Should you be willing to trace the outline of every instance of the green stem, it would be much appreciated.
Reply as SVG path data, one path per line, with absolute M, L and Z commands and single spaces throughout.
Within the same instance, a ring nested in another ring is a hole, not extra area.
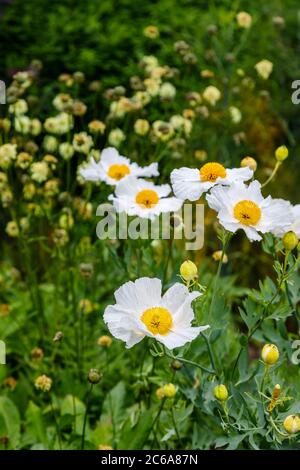
M 213 369 L 215 371 L 215 375 L 217 376 L 218 379 L 217 369 L 215 361 L 213 352 L 211 346 L 209 338 L 202 332 L 200 334 L 204 339 L 206 343 L 208 352 L 210 359 L 211 364 Z
M 62 445 L 60 433 L 59 427 L 57 421 L 53 404 L 53 401 L 51 395 L 50 396 L 50 404 L 53 417 L 55 425 L 60 450 L 62 450 Z
M 180 436 L 176 423 L 174 411 L 174 408 L 172 405 L 171 412 L 172 420 L 173 424 L 177 439 L 180 445 L 181 447 L 182 445 Z
M 271 174 L 267 180 L 261 185 L 261 188 L 263 188 L 272 181 L 272 180 L 275 176 L 281 164 L 281 162 L 279 161 L 277 161 L 275 166 Z
M 218 283 L 220 276 L 223 262 L 229 242 L 233 234 L 229 232 L 225 232 L 224 234 L 222 250 L 221 258 L 220 258 L 216 275 L 214 282 L 212 295 L 211 302 L 208 315 L 208 319 L 210 318 L 214 308 L 216 293 L 217 293 L 217 289 Z
M 146 438 L 144 440 L 142 447 L 143 448 L 146 442 L 151 434 L 152 431 L 154 431 L 154 427 L 156 423 L 159 419 L 162 411 L 163 409 L 164 404 L 166 400 L 166 398 L 163 398 L 161 402 L 161 404 L 155 417 L 153 421 L 150 429 L 148 433 L 147 434 Z
M 173 360 L 177 360 L 180 362 L 191 365 L 198 368 L 207 373 L 213 375 L 217 375 L 215 370 L 211 370 L 195 362 L 185 359 L 181 357 L 176 357 L 170 354 L 166 353 L 165 354 L 166 356 Z
M 81 445 L 81 450 L 84 450 L 85 440 L 85 435 L 86 427 L 88 412 L 90 401 L 91 393 L 93 388 L 93 384 L 90 384 L 90 388 L 89 388 L 87 397 L 86 408 L 84 418 L 82 434 Z

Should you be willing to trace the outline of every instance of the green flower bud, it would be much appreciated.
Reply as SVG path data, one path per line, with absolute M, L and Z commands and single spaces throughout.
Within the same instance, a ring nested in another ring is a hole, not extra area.
M 225 385 L 223 384 L 219 384 L 221 385 L 217 385 L 214 389 L 214 395 L 217 400 L 221 402 L 223 402 L 227 401 L 228 397 L 228 391 Z
M 90 369 L 89 373 L 88 374 L 88 380 L 91 384 L 95 385 L 95 384 L 99 383 L 102 377 L 102 375 L 99 371 L 98 369 Z

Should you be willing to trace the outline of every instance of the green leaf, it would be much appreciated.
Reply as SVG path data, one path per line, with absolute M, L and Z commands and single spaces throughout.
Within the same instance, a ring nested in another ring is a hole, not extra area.
M 125 386 L 124 382 L 119 382 L 107 395 L 104 402 L 103 407 L 103 413 L 102 411 L 103 416 L 110 416 L 112 421 L 113 421 L 115 426 L 119 425 L 124 419 L 124 403 L 126 392 Z
M 152 427 L 153 419 L 153 413 L 149 410 L 142 413 L 136 425 L 132 426 L 133 425 L 129 417 L 122 430 L 122 437 L 119 443 L 118 448 L 122 450 L 141 450 L 149 435 Z
M 82 402 L 76 397 L 72 395 L 67 395 L 62 402 L 61 407 L 61 416 L 68 415 L 72 415 L 74 418 L 74 429 L 75 433 L 81 435 L 83 427 L 84 416 L 86 407 L 83 402 Z
M 27 408 L 25 415 L 26 421 L 26 433 L 31 437 L 33 442 L 43 443 L 47 448 L 47 441 L 44 422 L 41 409 L 34 402 L 30 401 Z
M 0 417 L 3 419 L 0 419 L 0 436 L 6 436 L 9 438 L 8 447 L 11 449 L 17 449 L 20 441 L 20 418 L 18 410 L 14 404 L 8 397 L 2 396 L 0 399 Z

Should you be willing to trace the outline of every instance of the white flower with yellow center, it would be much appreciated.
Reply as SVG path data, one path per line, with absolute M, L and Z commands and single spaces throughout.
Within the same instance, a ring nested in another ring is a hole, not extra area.
M 131 216 L 138 216 L 142 218 L 146 218 L 153 219 L 163 213 L 176 212 L 182 205 L 183 201 L 174 197 L 166 197 L 171 193 L 171 188 L 168 184 L 160 185 L 158 186 L 151 182 L 130 176 L 120 182 L 115 191 L 115 196 L 112 195 L 108 198 L 113 201 L 113 204 L 117 212 L 124 212 Z
M 151 337 L 162 343 L 169 349 L 179 347 L 195 339 L 201 331 L 207 329 L 209 325 L 197 327 L 192 327 L 191 324 L 194 319 L 194 314 L 191 304 L 194 299 L 201 295 L 198 291 L 194 291 L 190 293 L 187 287 L 180 283 L 176 283 L 168 289 L 166 293 L 162 296 L 162 285 L 160 280 L 156 278 L 149 278 L 145 277 L 137 279 L 135 282 L 129 281 L 122 285 L 115 293 L 116 304 L 108 306 L 105 310 L 104 315 L 104 320 L 113 336 L 126 342 L 126 347 L 129 348 L 140 342 L 146 336 Z
M 254 181 L 247 186 L 240 182 L 233 183 L 230 187 L 223 187 L 221 186 L 213 188 L 210 194 L 206 196 L 207 201 L 210 207 L 218 212 L 218 217 L 219 221 L 224 228 L 231 232 L 235 232 L 239 229 L 243 229 L 250 241 L 260 241 L 262 238 L 259 233 L 267 233 L 276 230 L 288 231 L 292 218 L 291 212 L 287 210 L 286 202 L 281 200 L 275 200 L 270 197 L 264 198 L 261 193 L 261 186 L 258 181 Z
M 179 199 L 194 201 L 198 200 L 202 194 L 206 192 L 216 185 L 229 185 L 236 181 L 245 181 L 251 179 L 253 175 L 253 171 L 249 167 L 233 169 L 227 169 L 222 164 L 215 162 L 210 162 L 205 164 L 199 169 L 194 169 L 183 167 L 182 168 L 173 170 L 171 174 L 171 181 L 174 193 Z
M 80 169 L 80 173 L 83 178 L 88 181 L 103 181 L 110 185 L 117 185 L 122 180 L 129 175 L 137 177 L 150 177 L 159 175 L 158 168 L 158 163 L 153 163 L 148 166 L 141 168 L 134 162 L 132 162 L 127 158 L 119 154 L 117 148 L 109 147 L 102 151 L 99 162 L 96 162 L 94 158 L 91 158 L 89 164 L 83 168 Z

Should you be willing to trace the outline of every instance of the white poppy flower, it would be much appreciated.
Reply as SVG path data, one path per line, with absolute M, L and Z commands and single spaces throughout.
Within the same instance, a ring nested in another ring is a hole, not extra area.
M 173 170 L 171 174 L 171 181 L 174 193 L 179 198 L 185 200 L 195 201 L 199 199 L 203 193 L 207 192 L 211 188 L 216 185 L 229 185 L 235 181 L 245 181 L 251 179 L 253 175 L 253 171 L 249 167 L 230 169 L 225 168 L 222 164 L 215 162 L 210 162 L 205 164 L 199 169 L 194 169 L 183 167 L 182 168 Z
M 288 201 L 281 199 L 273 199 L 276 201 L 280 201 L 282 205 L 285 205 L 285 211 L 291 213 L 292 217 L 289 227 L 277 227 L 276 229 L 272 230 L 272 233 L 276 236 L 281 237 L 286 233 L 290 231 L 294 232 L 297 236 L 299 239 L 300 237 L 300 204 L 294 206 Z
M 259 241 L 263 238 L 257 232 L 266 233 L 276 230 L 282 230 L 286 232 L 290 226 L 292 219 L 291 211 L 287 210 L 286 201 L 272 199 L 271 196 L 264 198 L 261 193 L 261 184 L 257 181 L 253 181 L 247 186 L 240 182 L 235 182 L 229 187 L 225 187 L 219 186 L 212 189 L 210 194 L 206 196 L 207 201 L 210 207 L 218 212 L 218 217 L 219 221 L 224 228 L 231 232 L 235 232 L 239 229 L 243 229 L 250 241 Z
M 176 283 L 162 296 L 162 285 L 160 280 L 156 278 L 148 278 L 146 277 L 137 279 L 135 282 L 129 281 L 122 285 L 115 293 L 116 304 L 106 307 L 104 314 L 104 320 L 113 336 L 126 342 L 126 347 L 129 348 L 140 342 L 146 336 L 154 338 L 170 349 L 182 346 L 186 343 L 195 339 L 200 333 L 209 327 L 209 325 L 197 327 L 192 327 L 191 324 L 194 319 L 194 313 L 190 303 L 201 294 L 196 291 L 189 293 L 188 289 L 184 284 Z
M 171 188 L 168 184 L 160 185 L 156 185 L 153 183 L 142 179 L 138 179 L 132 176 L 129 176 L 119 183 L 115 191 L 115 196 L 111 195 L 108 198 L 113 201 L 113 204 L 117 212 L 125 212 L 131 216 L 138 216 L 142 218 L 146 218 L 153 219 L 162 213 L 175 212 L 182 206 L 183 201 L 174 197 L 166 197 L 171 193 Z
M 129 175 L 137 177 L 150 177 L 159 175 L 157 162 L 153 163 L 148 166 L 141 168 L 135 162 L 131 162 L 128 158 L 120 155 L 116 149 L 112 147 L 108 147 L 102 151 L 100 160 L 98 163 L 91 157 L 89 164 L 83 168 L 80 169 L 80 174 L 85 180 L 92 181 L 103 181 L 110 185 L 117 185 L 122 180 Z

